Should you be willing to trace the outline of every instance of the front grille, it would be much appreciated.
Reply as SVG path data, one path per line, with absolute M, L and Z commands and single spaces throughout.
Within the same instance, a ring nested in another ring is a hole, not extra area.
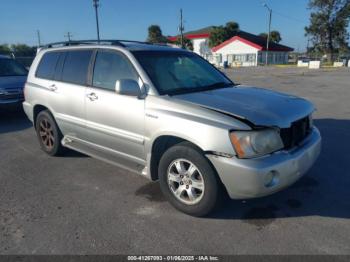
M 24 99 L 23 93 L 11 91 L 9 91 L 4 94 L 0 94 L 0 100 L 5 100 L 20 99 Z
M 285 149 L 290 149 L 296 146 L 306 138 L 311 131 L 311 128 L 310 121 L 309 117 L 306 117 L 292 123 L 290 128 L 284 128 L 280 129 L 280 133 Z

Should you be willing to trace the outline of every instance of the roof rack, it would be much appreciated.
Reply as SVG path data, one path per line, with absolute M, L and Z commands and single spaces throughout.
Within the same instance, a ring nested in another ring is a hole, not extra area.
M 125 43 L 132 43 L 145 44 L 152 45 L 152 43 L 148 42 L 137 41 L 131 40 L 120 40 L 102 39 L 100 40 L 75 40 L 59 42 L 50 43 L 43 46 L 40 48 L 49 48 L 66 46 L 85 45 L 90 45 L 88 44 L 94 45 L 98 44 L 98 45 L 102 44 L 103 45 L 112 45 L 126 47 Z

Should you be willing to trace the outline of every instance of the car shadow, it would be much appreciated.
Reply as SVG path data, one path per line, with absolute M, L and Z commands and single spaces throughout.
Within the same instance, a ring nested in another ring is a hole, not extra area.
M 207 219 L 238 219 L 250 224 L 254 224 L 259 229 L 271 223 L 277 218 L 309 216 L 322 216 L 327 217 L 350 218 L 350 177 L 349 173 L 350 157 L 350 120 L 324 119 L 317 119 L 314 124 L 320 129 L 322 137 L 322 151 L 316 163 L 303 178 L 290 187 L 273 195 L 261 198 L 246 200 L 232 200 L 225 198 L 220 207 L 208 216 Z M 150 201 L 154 201 L 161 202 L 166 200 L 161 194 L 158 183 L 149 183 L 138 189 L 135 195 L 144 197 Z
M 27 117 L 24 112 L 21 106 L 16 108 L 6 109 L 0 109 L 0 134 L 2 134 L 12 132 L 19 131 L 32 127 L 32 124 Z
M 63 155 L 57 157 L 68 158 L 85 158 L 89 157 L 89 156 L 79 152 L 72 149 L 66 148 L 66 150 Z

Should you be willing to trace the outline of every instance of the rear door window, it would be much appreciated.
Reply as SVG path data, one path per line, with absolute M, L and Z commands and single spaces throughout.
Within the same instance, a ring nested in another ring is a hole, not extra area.
M 40 62 L 36 72 L 36 77 L 40 78 L 49 79 L 53 79 L 54 74 L 57 62 L 60 55 L 60 53 L 58 52 L 49 52 L 44 54 Z
M 62 72 L 65 59 L 66 55 L 66 52 L 60 52 L 60 56 L 57 62 L 54 75 L 54 80 L 61 81 L 62 76 Z
M 89 65 L 92 53 L 92 50 L 76 50 L 72 51 L 68 51 L 66 54 L 65 60 L 62 72 L 62 81 L 76 84 L 81 85 L 86 85 L 87 83 L 87 78 Z

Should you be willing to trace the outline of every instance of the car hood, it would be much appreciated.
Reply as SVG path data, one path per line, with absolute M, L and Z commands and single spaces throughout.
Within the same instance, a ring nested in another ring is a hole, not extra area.
M 173 98 L 200 106 L 206 108 L 231 115 L 235 117 L 247 120 L 257 126 L 277 126 L 283 128 L 290 127 L 291 123 L 306 116 L 314 111 L 314 106 L 308 101 L 298 97 L 260 88 L 244 86 L 239 86 L 237 87 L 219 89 L 195 93 L 184 94 L 173 96 Z
M 5 77 L 0 77 L 0 89 L 23 89 L 27 78 L 27 76 L 3 76 Z

